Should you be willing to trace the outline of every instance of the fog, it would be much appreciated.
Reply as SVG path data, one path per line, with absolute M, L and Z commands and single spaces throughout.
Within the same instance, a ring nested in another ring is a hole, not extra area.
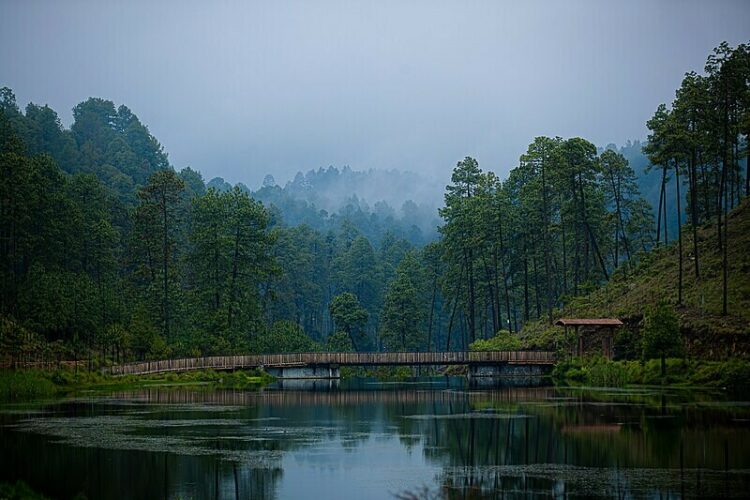
M 456 162 L 468 154 L 478 158 L 482 167 L 504 174 L 514 165 L 528 143 L 537 135 L 583 136 L 599 145 L 646 137 L 645 123 L 660 102 L 670 102 L 684 72 L 701 69 L 710 50 L 725 39 L 734 46 L 750 37 L 750 4 L 746 1 L 645 1 L 609 2 L 400 2 L 205 2 L 3 1 L 0 5 L 0 85 L 13 88 L 20 103 L 50 104 L 69 127 L 72 107 L 92 95 L 128 105 L 163 144 L 176 168 L 191 166 L 210 179 L 216 175 L 257 189 L 268 172 L 282 185 L 298 172 L 331 165 L 359 170 L 392 169 L 414 171 L 443 186 Z

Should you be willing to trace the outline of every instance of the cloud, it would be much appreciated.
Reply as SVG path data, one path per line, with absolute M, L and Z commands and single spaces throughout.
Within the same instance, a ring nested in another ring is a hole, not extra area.
M 645 137 L 645 123 L 659 102 L 669 102 L 685 71 L 700 70 L 710 50 L 725 38 L 734 45 L 747 39 L 746 22 L 750 9 L 746 2 L 641 2 L 435 2 L 149 2 L 4 2 L 0 19 L 0 84 L 12 86 L 21 102 L 49 103 L 69 125 L 71 107 L 92 95 L 128 104 L 164 145 L 176 167 L 191 165 L 209 178 L 218 175 L 256 188 L 269 171 L 282 183 L 297 172 L 330 165 L 415 171 L 448 181 L 454 163 L 468 154 L 478 158 L 482 167 L 505 174 L 535 135 L 583 136 L 600 145 Z

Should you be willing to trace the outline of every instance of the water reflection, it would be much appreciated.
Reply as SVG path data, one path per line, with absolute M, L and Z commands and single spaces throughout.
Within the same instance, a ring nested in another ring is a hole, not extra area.
M 289 384 L 257 392 L 158 388 L 124 392 L 27 408 L 9 407 L 0 415 L 3 479 L 23 479 L 53 497 L 70 498 L 81 491 L 91 498 L 384 498 L 391 494 L 449 498 L 566 497 L 614 496 L 620 498 L 699 496 L 745 497 L 750 481 L 750 406 L 683 392 L 555 389 L 551 387 L 472 387 L 464 379 L 434 379 L 409 383 L 383 383 L 367 380 L 290 388 Z

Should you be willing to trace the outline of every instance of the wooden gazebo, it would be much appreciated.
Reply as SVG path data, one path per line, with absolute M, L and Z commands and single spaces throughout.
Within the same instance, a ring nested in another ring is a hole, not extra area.
M 584 343 L 583 336 L 580 330 L 581 327 L 589 327 L 599 330 L 603 329 L 605 333 L 602 339 L 602 345 L 603 355 L 609 359 L 613 358 L 613 344 L 614 330 L 624 325 L 622 321 L 616 318 L 561 318 L 556 321 L 554 325 L 563 326 L 567 338 L 568 328 L 573 326 L 577 341 L 576 355 L 581 356 L 584 352 Z

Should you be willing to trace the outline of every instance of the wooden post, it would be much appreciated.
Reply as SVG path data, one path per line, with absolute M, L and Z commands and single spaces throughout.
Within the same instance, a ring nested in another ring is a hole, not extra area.
M 605 336 L 606 340 L 606 349 L 604 354 L 606 358 L 611 360 L 613 357 L 613 345 L 614 327 L 609 327 Z
M 578 346 L 577 353 L 578 357 L 582 357 L 583 353 L 583 338 L 579 331 L 579 325 L 575 325 L 575 333 L 577 338 Z
M 611 359 L 610 338 L 610 329 L 607 329 L 604 334 L 602 338 L 602 346 L 603 356 L 608 359 Z

